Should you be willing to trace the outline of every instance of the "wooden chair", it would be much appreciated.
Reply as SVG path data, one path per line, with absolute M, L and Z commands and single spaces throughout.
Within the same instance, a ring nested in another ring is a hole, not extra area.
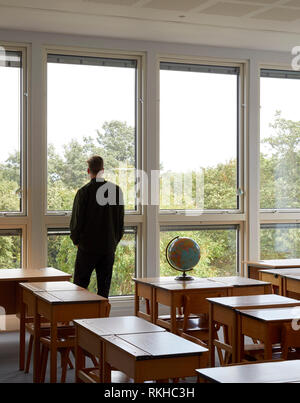
M 209 328 L 208 303 L 205 298 L 202 298 L 197 295 L 184 296 L 183 303 L 183 318 L 178 318 L 177 323 L 177 329 L 180 336 L 184 335 L 185 338 L 188 335 L 192 336 L 194 340 L 196 339 L 207 344 L 209 337 Z M 216 331 L 220 329 L 217 327 Z
M 26 330 L 30 335 L 27 351 L 26 363 L 25 368 L 25 373 L 29 373 L 32 355 L 34 340 L 34 324 L 30 322 L 29 322 L 25 324 L 25 328 Z M 50 327 L 49 323 L 42 323 L 41 326 L 41 337 L 45 337 L 50 336 Z M 58 327 L 58 331 L 60 337 L 60 332 L 65 330 L 66 326 L 65 324 L 60 324 Z M 70 359 L 68 357 L 68 364 L 71 369 L 73 369 L 73 365 Z
M 58 351 L 61 356 L 61 366 L 62 370 L 61 377 L 61 383 L 65 383 L 68 363 L 71 363 L 69 356 L 71 351 L 74 356 L 75 344 L 75 330 L 74 326 L 70 326 L 63 329 L 59 329 L 58 334 L 57 345 Z M 49 351 L 50 351 L 51 339 L 49 334 L 45 337 L 41 337 L 41 342 L 42 348 L 40 369 L 41 367 L 40 376 L 40 381 L 42 384 L 45 380 Z M 93 369 L 98 370 L 99 364 L 95 357 L 90 354 L 85 352 L 86 357 L 91 359 L 94 366 Z M 107 309 L 105 313 L 105 317 L 109 317 L 111 306 L 112 305 L 108 304 Z

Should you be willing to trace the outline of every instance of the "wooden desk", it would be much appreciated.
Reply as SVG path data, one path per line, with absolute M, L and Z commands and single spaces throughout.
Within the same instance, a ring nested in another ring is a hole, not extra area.
M 271 292 L 271 284 L 238 276 L 231 277 L 199 278 L 195 277 L 193 281 L 184 282 L 176 281 L 174 277 L 140 278 L 134 279 L 135 283 L 135 315 L 142 318 L 164 327 L 176 333 L 176 307 L 182 306 L 182 296 L 191 293 L 197 293 L 204 298 L 213 297 L 218 297 L 230 295 L 251 295 L 262 294 Z M 158 303 L 171 307 L 171 325 L 166 321 L 158 320 Z M 148 302 L 146 313 L 140 310 L 140 298 L 145 298 Z M 205 295 L 205 289 L 207 289 L 207 293 Z
M 260 341 L 264 344 L 264 360 L 272 360 L 272 345 L 281 342 L 281 328 L 284 323 L 290 323 L 292 326 L 292 321 L 300 319 L 300 307 L 294 306 L 295 307 L 245 310 L 238 310 L 238 316 L 237 335 L 238 341 L 238 362 L 242 361 L 244 350 L 244 337 L 245 335 Z
M 259 272 L 259 276 L 260 280 L 265 281 L 267 281 L 271 283 L 274 291 L 276 292 L 277 291 L 279 295 L 288 295 L 284 293 L 284 289 L 283 279 L 285 275 L 293 275 L 300 276 L 300 268 L 294 268 L 292 269 L 276 269 L 260 270 Z
M 106 315 L 108 300 L 83 289 L 78 291 L 77 286 L 73 286 L 77 289 L 65 291 L 61 290 L 57 291 L 33 291 L 36 298 L 36 309 L 34 323 L 35 332 L 34 353 L 34 382 L 38 382 L 38 369 L 40 358 L 40 331 L 41 317 L 44 317 L 51 325 L 50 365 L 50 382 L 55 384 L 57 377 L 57 326 L 58 322 L 69 322 L 75 319 L 102 317 Z
M 123 317 L 116 317 L 76 320 L 74 321 L 76 330 L 76 356 L 81 357 L 75 362 L 79 364 L 80 368 L 76 368 L 76 381 L 90 381 L 90 378 L 85 370 L 85 356 L 83 352 L 84 350 L 99 358 L 101 377 L 103 374 L 103 362 L 102 358 L 103 352 L 103 343 L 102 336 L 142 333 L 165 332 L 162 328 L 135 316 L 125 316 Z
M 20 309 L 20 337 L 19 360 L 19 369 L 24 371 L 25 357 L 25 332 L 26 316 L 34 317 L 36 312 L 36 304 L 37 298 L 35 294 L 36 291 L 42 291 L 47 292 L 65 290 L 63 291 L 72 290 L 84 290 L 68 281 L 54 281 L 52 282 L 47 282 L 19 283 L 20 289 L 21 300 Z
M 244 365 L 203 369 L 197 369 L 198 377 L 204 380 L 213 383 L 289 383 L 300 382 L 300 360 L 293 360 L 289 361 L 272 362 L 260 363 L 256 363 Z
M 70 279 L 71 275 L 53 268 L 47 267 L 48 268 L 37 269 L 39 270 L 23 269 L 0 269 L 0 306 L 4 308 L 7 315 L 11 314 L 15 314 L 19 312 L 20 308 L 20 294 L 19 290 L 18 283 L 23 282 L 27 282 L 60 281 L 66 281 Z
M 175 280 L 175 276 L 171 277 L 163 277 L 141 278 L 132 278 L 135 283 L 135 316 L 142 318 L 151 322 L 154 322 L 153 315 L 154 306 L 153 305 L 154 301 L 153 300 L 153 286 L 161 284 L 174 284 L 179 282 Z M 141 298 L 145 299 L 146 303 L 146 312 L 141 311 L 140 306 L 140 300 Z M 207 279 L 199 278 L 195 277 L 193 282 L 198 282 L 204 281 Z
M 183 297 L 196 294 L 198 298 L 203 300 L 203 312 L 208 312 L 208 304 L 206 299 L 212 297 L 220 297 L 230 295 L 229 293 L 232 286 L 203 278 L 203 281 L 195 282 L 191 281 L 187 282 L 179 282 L 168 284 L 154 284 L 153 289 L 153 323 L 163 327 L 169 330 L 173 333 L 177 334 L 176 308 L 183 306 Z M 161 304 L 170 307 L 170 322 L 158 318 L 158 304 Z
M 270 269 L 274 269 L 295 268 L 300 268 L 300 259 L 280 259 L 276 260 L 265 260 L 253 261 L 249 261 L 243 262 L 247 264 L 247 269 L 248 277 L 251 278 L 255 279 L 259 279 L 259 271 L 265 269 L 265 270 Z
M 111 366 L 125 373 L 136 382 L 191 376 L 195 373 L 195 365 L 201 365 L 201 355 L 208 350 L 170 333 L 159 327 L 146 322 L 139 318 L 130 318 L 108 318 L 111 320 L 83 321 L 75 321 L 76 331 L 76 367 L 77 381 L 94 382 L 96 381 L 84 372 L 84 358 L 83 351 L 87 351 L 92 354 L 97 356 L 102 360 L 100 381 L 111 382 L 110 374 Z M 105 334 L 110 332 L 117 332 L 114 334 Z
M 238 348 L 237 345 L 237 325 L 238 315 L 237 310 L 242 309 L 242 310 L 246 309 L 280 307 L 288 307 L 300 305 L 299 301 L 274 294 L 267 294 L 263 295 L 257 295 L 241 296 L 218 298 L 209 298 L 209 345 L 210 355 L 209 363 L 211 367 L 215 367 L 215 347 L 223 349 L 232 355 L 232 362 L 237 363 Z M 215 329 L 216 323 L 227 326 L 228 332 L 228 337 L 223 344 L 223 342 L 214 339 Z
M 297 273 L 290 275 L 292 274 L 286 274 L 282 275 L 283 281 L 283 286 L 282 284 L 283 291 L 283 295 L 287 295 L 291 294 L 296 296 L 295 297 L 300 299 L 300 269 Z

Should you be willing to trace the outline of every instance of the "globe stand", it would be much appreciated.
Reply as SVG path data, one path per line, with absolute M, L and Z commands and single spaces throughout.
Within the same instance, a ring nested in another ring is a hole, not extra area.
M 182 272 L 184 273 L 180 276 L 175 277 L 175 280 L 180 281 L 193 281 L 194 279 L 195 278 L 191 276 L 187 276 L 186 273 L 187 272 Z

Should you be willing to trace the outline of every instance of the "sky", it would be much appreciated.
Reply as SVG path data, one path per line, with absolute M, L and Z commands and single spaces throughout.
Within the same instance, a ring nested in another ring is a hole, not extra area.
M 202 167 L 212 166 L 218 163 L 223 163 L 236 156 L 236 95 L 237 83 L 236 76 L 204 73 L 167 71 L 163 70 L 160 76 L 160 143 L 161 163 L 164 170 L 181 171 L 198 170 Z M 61 153 L 64 145 L 74 138 L 81 141 L 84 136 L 96 137 L 96 130 L 101 128 L 105 121 L 116 120 L 126 121 L 128 125 L 135 126 L 135 72 L 133 68 L 102 67 L 49 63 L 48 68 L 48 140 Z M 9 153 L 19 148 L 19 73 L 17 68 L 0 67 L 0 134 L 1 138 L 0 161 L 4 161 Z M 261 136 L 266 137 L 272 133 L 269 124 L 274 118 L 276 110 L 281 110 L 284 118 L 295 120 L 300 120 L 299 106 L 300 80 L 294 80 L 263 78 L 261 82 Z

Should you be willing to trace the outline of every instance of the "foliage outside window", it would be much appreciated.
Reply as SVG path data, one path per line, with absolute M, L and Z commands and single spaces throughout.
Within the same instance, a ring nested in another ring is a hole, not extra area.
M 260 183 L 260 205 L 262 209 L 296 209 L 300 208 L 300 117 L 299 104 L 300 82 L 300 73 L 292 71 L 283 71 L 262 69 L 261 74 L 261 126 Z
M 129 60 L 57 55 L 49 54 L 47 68 L 47 127 L 48 149 L 48 178 L 47 207 L 48 211 L 61 211 L 71 210 L 74 197 L 77 190 L 89 181 L 86 161 L 92 155 L 101 155 L 104 159 L 105 179 L 110 180 L 120 185 L 123 191 L 126 211 L 132 211 L 136 210 L 135 190 L 136 144 L 137 60 Z
M 134 277 L 136 272 L 136 228 L 126 227 L 125 234 L 117 248 L 115 257 L 115 261 L 110 292 L 110 296 L 131 295 L 134 293 L 132 277 Z M 69 274 L 73 274 L 77 250 L 74 246 L 69 236 L 69 231 L 61 229 L 48 229 L 48 265 L 64 271 Z M 97 283 L 95 273 L 93 273 L 90 285 L 89 290 L 93 292 L 97 292 Z
M 166 210 L 236 210 L 240 208 L 237 195 L 238 181 L 238 153 L 239 117 L 240 99 L 239 95 L 240 83 L 240 67 L 198 65 L 178 63 L 161 62 L 160 79 L 160 191 L 160 208 Z
M 20 212 L 22 209 L 21 189 L 22 185 L 21 180 L 21 149 L 23 129 L 23 93 L 24 91 L 22 59 L 22 52 L 16 51 L 6 51 L 4 54 L 0 52 L 0 109 L 1 113 L 0 126 L 0 212 Z
M 262 224 L 260 232 L 261 254 L 261 259 L 265 260 L 270 259 L 279 259 L 300 258 L 300 224 Z
M 22 229 L 0 229 L 0 269 L 17 268 L 22 268 Z
M 171 239 L 177 236 L 191 238 L 197 242 L 200 247 L 201 253 L 200 261 L 190 274 L 200 277 L 233 276 L 237 274 L 238 248 L 238 226 L 227 226 L 187 227 L 162 227 L 160 234 L 160 276 L 171 276 L 178 275 L 178 272 L 171 268 L 166 260 L 165 253 L 166 248 Z

